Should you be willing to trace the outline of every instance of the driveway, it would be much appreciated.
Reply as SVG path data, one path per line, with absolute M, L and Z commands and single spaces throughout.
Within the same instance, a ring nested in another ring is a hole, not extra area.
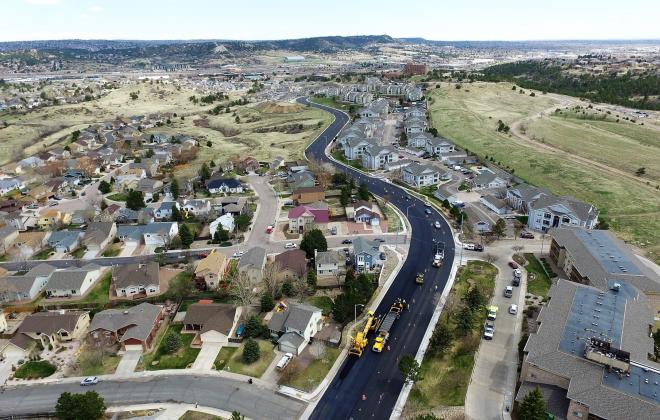
M 270 364 L 260 379 L 263 381 L 268 382 L 276 385 L 279 379 L 279 374 L 277 368 L 276 368 L 278 363 L 284 355 L 285 353 L 280 351 L 275 348 L 274 350 L 275 356 Z
M 143 352 L 142 350 L 127 350 L 122 357 L 115 371 L 115 375 L 124 376 L 129 375 L 134 372 L 136 367 L 142 356 Z
M 222 347 L 221 343 L 208 342 L 204 342 L 198 355 L 193 364 L 192 369 L 199 370 L 209 370 L 213 369 L 213 365 L 216 358 L 219 352 Z
M 10 354 L 0 363 L 0 386 L 2 386 L 8 379 L 11 375 L 12 371 L 12 366 L 16 364 L 22 357 L 18 355 L 14 355 Z

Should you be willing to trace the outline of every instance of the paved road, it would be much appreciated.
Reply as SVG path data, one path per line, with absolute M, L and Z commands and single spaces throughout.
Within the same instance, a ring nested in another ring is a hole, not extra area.
M 408 216 L 412 229 L 409 256 L 377 310 L 377 314 L 385 314 L 395 299 L 401 297 L 410 303 L 410 310 L 405 312 L 394 326 L 389 344 L 390 350 L 379 354 L 368 351 L 359 359 L 347 360 L 318 403 L 310 418 L 316 419 L 352 419 L 364 418 L 387 419 L 390 415 L 403 385 L 402 379 L 398 370 L 398 361 L 406 352 L 415 355 L 441 293 L 448 279 L 455 252 L 450 227 L 435 209 L 430 216 L 426 216 L 424 203 L 418 199 L 406 200 L 404 190 L 393 184 L 367 176 L 352 169 L 335 164 L 341 170 L 349 173 L 358 183 L 367 182 L 370 191 L 378 195 L 388 194 L 392 203 Z M 332 141 L 347 121 L 348 117 L 335 109 L 316 104 L 311 105 L 334 114 L 335 120 L 327 130 L 306 150 L 306 154 L 325 161 L 330 161 L 324 153 L 325 146 Z M 432 268 L 431 263 L 434 252 L 434 240 L 444 242 L 446 258 L 444 266 L 439 269 Z M 414 283 L 416 272 L 425 271 L 425 284 L 419 286 Z M 432 223 L 437 220 L 443 225 L 441 229 L 432 228 Z M 310 104 L 304 99 L 298 99 L 302 104 Z M 366 400 L 361 399 L 366 394 Z
M 98 392 L 105 400 L 107 405 L 126 405 L 165 402 L 180 402 L 218 408 L 229 412 L 237 410 L 247 417 L 254 419 L 289 419 L 298 418 L 304 409 L 303 403 L 247 383 L 224 378 L 220 379 L 216 377 L 187 375 L 175 375 L 117 381 L 104 381 L 90 388 Z M 52 411 L 60 394 L 64 392 L 79 392 L 87 390 L 74 383 L 25 386 L 7 389 L 0 397 L 0 416 L 26 414 Z

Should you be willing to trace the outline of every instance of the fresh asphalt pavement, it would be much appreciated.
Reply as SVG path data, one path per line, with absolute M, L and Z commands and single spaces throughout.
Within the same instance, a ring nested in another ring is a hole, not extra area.
M 312 104 L 301 98 L 298 102 L 322 109 L 333 114 L 336 120 L 306 151 L 307 156 L 333 163 L 340 170 L 348 173 L 359 184 L 365 182 L 372 193 L 382 196 L 388 193 L 391 203 L 407 215 L 412 229 L 409 256 L 376 311 L 377 316 L 385 314 L 396 298 L 403 298 L 411 305 L 394 325 L 388 345 L 390 349 L 379 354 L 367 349 L 360 359 L 350 359 L 345 362 L 317 404 L 310 418 L 317 419 L 350 419 L 367 418 L 384 419 L 389 418 L 403 385 L 403 381 L 398 369 L 398 362 L 405 353 L 416 354 L 441 294 L 448 280 L 455 253 L 451 229 L 442 216 L 432 208 L 428 216 L 424 202 L 416 198 L 406 199 L 407 193 L 400 187 L 335 163 L 325 155 L 324 149 L 335 137 L 348 120 L 348 116 L 340 111 L 322 105 Z M 434 241 L 444 243 L 445 261 L 442 268 L 432 268 L 431 263 L 435 250 Z M 414 280 L 417 272 L 426 272 L 424 285 L 417 285 Z M 438 230 L 432 227 L 434 221 L 439 221 L 442 227 Z M 374 343 L 371 336 L 370 344 Z
M 66 392 L 76 393 L 91 390 L 97 391 L 104 399 L 107 406 L 177 402 L 217 408 L 230 412 L 236 410 L 248 418 L 255 419 L 292 419 L 300 417 L 305 406 L 303 403 L 261 388 L 257 385 L 230 379 L 199 375 L 174 375 L 115 381 L 103 381 L 96 385 L 86 388 L 74 383 L 62 383 L 43 385 L 22 386 L 6 389 L 0 396 L 0 417 L 15 415 L 52 412 L 61 393 Z

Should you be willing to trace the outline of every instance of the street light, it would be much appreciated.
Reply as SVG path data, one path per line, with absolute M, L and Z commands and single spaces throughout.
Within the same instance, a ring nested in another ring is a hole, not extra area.
M 354 307 L 354 323 L 358 322 L 357 321 L 357 307 L 360 306 L 364 308 L 365 305 L 363 304 L 355 304 Z

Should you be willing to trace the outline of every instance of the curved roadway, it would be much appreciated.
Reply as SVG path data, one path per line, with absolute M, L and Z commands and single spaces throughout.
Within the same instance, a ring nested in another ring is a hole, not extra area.
M 398 362 L 401 356 L 407 353 L 415 355 L 443 290 L 448 280 L 455 252 L 451 230 L 445 219 L 435 210 L 431 208 L 431 215 L 427 215 L 424 202 L 416 198 L 406 199 L 406 191 L 398 186 L 367 175 L 329 159 L 325 153 L 325 148 L 335 137 L 348 121 L 349 117 L 344 113 L 333 108 L 309 102 L 301 97 L 298 102 L 333 113 L 335 120 L 306 150 L 306 155 L 332 164 L 355 179 L 357 184 L 366 182 L 371 192 L 379 196 L 389 195 L 389 201 L 407 215 L 413 231 L 407 259 L 376 311 L 377 316 L 386 313 L 395 299 L 400 297 L 409 302 L 410 307 L 395 324 L 388 343 L 390 350 L 379 354 L 368 350 L 348 369 L 345 362 L 339 372 L 345 369 L 344 374 L 338 374 L 330 384 L 311 415 L 311 419 L 355 419 L 366 418 L 385 419 L 389 418 L 403 385 L 403 381 L 398 369 Z M 431 264 L 435 249 L 434 241 L 445 243 L 445 260 L 442 268 L 433 268 Z M 417 285 L 414 280 L 417 272 L 426 272 L 424 285 Z M 443 228 L 437 229 L 432 226 L 438 220 Z

